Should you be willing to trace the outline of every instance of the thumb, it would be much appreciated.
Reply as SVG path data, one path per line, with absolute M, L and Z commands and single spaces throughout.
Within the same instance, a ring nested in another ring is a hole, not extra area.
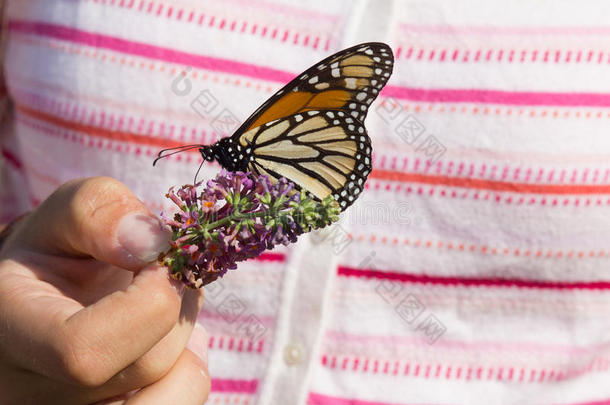
M 169 249 L 169 232 L 163 229 L 159 221 L 123 183 L 108 177 L 94 177 L 70 181 L 62 185 L 30 215 L 26 219 L 21 227 L 20 245 L 35 251 L 51 254 L 70 255 L 77 257 L 90 257 L 129 270 L 136 271 L 157 258 L 160 253 Z

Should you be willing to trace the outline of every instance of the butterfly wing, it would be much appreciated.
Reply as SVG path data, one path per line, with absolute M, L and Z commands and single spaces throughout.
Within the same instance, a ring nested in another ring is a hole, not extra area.
M 382 43 L 364 43 L 344 50 L 330 56 L 308 69 L 281 89 L 253 113 L 231 137 L 222 139 L 213 146 L 210 153 L 221 165 L 229 170 L 251 171 L 269 176 L 271 180 L 285 177 L 320 200 L 331 194 L 337 199 L 342 210 L 351 205 L 362 191 L 366 179 L 371 170 L 371 152 L 370 141 L 363 124 L 370 106 L 390 77 L 393 66 L 393 56 L 390 47 Z
M 315 110 L 340 110 L 363 123 L 370 105 L 387 82 L 392 72 L 394 59 L 390 47 L 384 43 L 372 42 L 353 46 L 328 57 L 305 71 L 277 92 L 251 115 L 233 135 L 236 136 L 271 121 L 299 113 Z
M 322 200 L 330 194 L 338 201 L 342 210 L 352 204 L 362 191 L 367 177 L 371 170 L 371 149 L 370 140 L 362 123 L 342 110 L 310 110 L 273 121 L 247 131 L 239 139 L 240 149 L 249 151 L 249 156 L 247 169 L 258 174 L 264 174 L 274 181 L 283 176 L 291 181 L 300 189 L 305 189 L 317 199 Z

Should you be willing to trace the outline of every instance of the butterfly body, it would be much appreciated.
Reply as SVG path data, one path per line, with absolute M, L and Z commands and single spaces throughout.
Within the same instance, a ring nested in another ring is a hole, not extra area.
M 371 142 L 363 124 L 370 106 L 391 75 L 393 64 L 392 50 L 384 43 L 365 43 L 346 49 L 328 57 L 304 72 L 281 89 L 253 113 L 235 132 L 232 136 L 221 139 L 213 145 L 188 145 L 182 149 L 197 148 L 206 162 L 215 160 L 226 169 L 232 171 L 249 171 L 267 176 L 274 182 L 282 176 L 293 182 L 297 189 L 304 189 L 320 200 L 331 194 L 339 203 L 342 210 L 354 202 L 363 190 L 365 181 L 371 170 Z M 161 151 L 158 158 L 164 157 Z
M 251 148 L 240 147 L 242 146 L 233 142 L 231 137 L 221 139 L 214 144 L 200 149 L 203 158 L 209 161 L 216 160 L 221 166 L 230 171 L 247 171 L 247 164 L 251 156 Z

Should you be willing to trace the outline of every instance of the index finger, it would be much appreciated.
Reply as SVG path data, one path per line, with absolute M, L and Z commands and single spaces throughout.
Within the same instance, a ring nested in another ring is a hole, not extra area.
M 98 260 L 127 270 L 136 271 L 156 259 L 159 254 L 169 249 L 170 232 L 162 228 L 160 222 L 134 194 L 123 183 L 108 177 L 94 177 L 70 181 L 62 185 L 23 221 L 12 243 L 20 248 L 27 248 L 33 251 L 50 254 L 79 257 L 92 257 Z

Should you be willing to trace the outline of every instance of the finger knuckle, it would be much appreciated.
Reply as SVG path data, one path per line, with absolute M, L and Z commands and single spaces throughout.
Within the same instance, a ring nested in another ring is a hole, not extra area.
M 158 290 L 151 294 L 148 304 L 150 309 L 153 314 L 155 319 L 163 325 L 173 326 L 177 320 L 179 314 L 181 302 L 180 301 L 173 290 L 170 287 Z
M 89 345 L 81 341 L 77 338 L 64 336 L 56 347 L 56 355 L 59 366 L 60 373 L 66 381 L 74 385 L 85 387 L 97 387 L 103 385 L 112 375 L 108 368 L 107 363 L 98 354 L 96 350 Z
M 125 194 L 126 187 L 120 182 L 110 177 L 98 176 L 100 177 L 93 177 L 82 180 L 73 185 L 74 189 L 74 193 L 70 203 L 70 209 L 78 214 L 91 215 L 94 210 L 110 201 L 116 201 L 121 195 Z
M 175 361 L 175 357 L 167 353 L 157 352 L 153 353 L 149 353 L 143 356 L 133 364 L 135 374 L 138 375 L 138 380 L 144 385 L 150 384 L 159 380 L 168 373 Z
M 68 183 L 64 185 L 70 189 L 61 194 L 66 196 L 67 216 L 68 227 L 74 234 L 81 235 L 98 234 L 102 231 L 102 236 L 107 236 L 111 234 L 116 213 L 126 211 L 133 207 L 140 207 L 139 202 L 124 184 L 112 178 L 100 176 L 82 179 L 72 184 Z M 86 247 L 90 242 L 83 241 Z

